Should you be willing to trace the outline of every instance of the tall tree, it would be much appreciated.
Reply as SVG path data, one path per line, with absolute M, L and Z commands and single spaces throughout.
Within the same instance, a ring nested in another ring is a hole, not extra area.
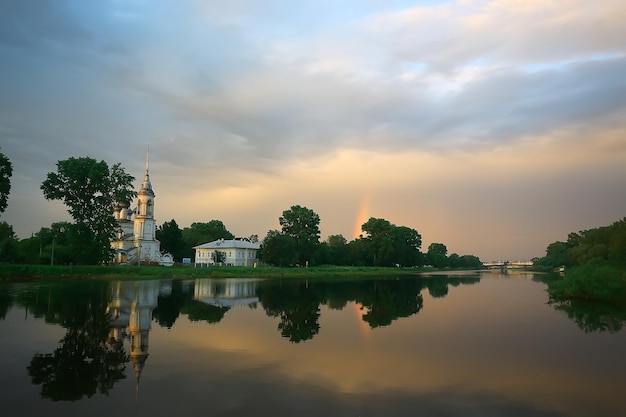
M 119 202 L 129 203 L 137 195 L 132 186 L 134 177 L 126 173 L 120 162 L 110 166 L 104 161 L 99 162 L 92 158 L 87 157 L 71 158 L 57 162 L 57 172 L 50 172 L 41 186 L 44 196 L 48 200 L 60 200 L 68 207 L 68 211 L 74 220 L 76 227 L 76 244 L 75 251 L 78 263 L 87 264 L 93 264 L 110 261 L 112 254 L 109 241 L 115 236 L 117 224 L 112 214 L 112 210 L 115 204 Z
M 12 165 L 9 159 L 0 151 L 0 213 L 4 212 L 7 206 L 8 202 L 8 198 L 10 191 L 11 187 L 11 183 L 10 181 L 13 171 Z
M 393 230 L 395 226 L 385 219 L 371 217 L 367 222 L 362 225 L 361 230 L 367 234 L 364 238 L 367 244 L 372 260 L 374 266 L 386 266 L 391 264 L 391 262 L 393 251 Z
M 296 205 L 287 210 L 283 211 L 282 216 L 278 218 L 282 229 L 282 233 L 295 239 L 296 243 L 296 251 L 297 261 L 301 266 L 312 260 L 315 251 L 319 245 L 320 231 L 319 229 L 320 219 L 319 215 L 309 208 Z
M 420 251 L 422 240 L 421 235 L 414 229 L 404 226 L 399 226 L 394 228 L 393 232 L 394 244 L 393 262 L 400 265 L 409 266 L 413 266 L 420 265 L 422 261 L 422 255 Z
M 180 261 L 183 256 L 184 248 L 183 233 L 173 218 L 171 221 L 163 223 L 156 231 L 156 238 L 161 242 L 161 249 L 172 254 L 175 260 Z

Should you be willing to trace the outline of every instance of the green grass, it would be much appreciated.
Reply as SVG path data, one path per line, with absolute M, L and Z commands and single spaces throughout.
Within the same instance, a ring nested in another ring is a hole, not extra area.
M 170 267 L 150 266 L 77 266 L 21 265 L 9 265 L 5 264 L 0 266 L 0 279 L 7 280 L 34 279 L 69 277 L 83 278 L 146 279 L 197 278 L 219 278 L 240 277 L 261 278 L 292 277 L 296 278 L 329 277 L 387 277 L 405 275 L 412 275 L 428 270 L 413 268 L 355 267 L 323 266 L 304 268 L 259 267 L 255 268 L 233 266 L 201 268 L 176 266 Z

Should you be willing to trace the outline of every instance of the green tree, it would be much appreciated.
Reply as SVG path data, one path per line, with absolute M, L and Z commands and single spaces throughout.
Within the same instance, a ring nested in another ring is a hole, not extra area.
M 181 261 L 185 248 L 185 244 L 183 238 L 183 233 L 173 218 L 171 221 L 163 223 L 156 231 L 156 238 L 160 241 L 162 250 L 171 253 L 176 261 Z
M 219 264 L 223 263 L 226 259 L 226 252 L 216 250 L 211 253 L 211 257 L 213 261 L 214 264 Z
M 218 220 L 212 220 L 208 222 L 195 222 L 190 225 L 190 227 L 185 227 L 182 231 L 182 236 L 184 243 L 184 249 L 183 253 L 185 257 L 193 257 L 194 254 L 193 247 L 220 239 L 234 239 L 234 235 L 228 231 L 222 221 Z
M 294 205 L 288 210 L 283 211 L 282 215 L 279 219 L 283 234 L 292 237 L 296 242 L 296 252 L 297 262 L 301 265 L 305 265 L 305 263 L 313 259 L 315 251 L 319 244 L 320 232 L 319 228 L 320 220 L 319 215 L 312 210 L 298 205 Z
M 406 266 L 413 266 L 420 265 L 422 262 L 420 248 L 421 248 L 422 240 L 421 235 L 416 230 L 403 226 L 398 226 L 393 229 L 392 233 L 394 246 L 393 257 L 393 263 Z
M 127 174 L 119 162 L 110 167 L 105 161 L 99 161 L 88 157 L 71 158 L 57 162 L 57 172 L 49 172 L 41 186 L 44 196 L 47 200 L 61 200 L 68 208 L 68 212 L 74 220 L 76 225 L 75 236 L 77 262 L 83 264 L 93 264 L 110 261 L 112 254 L 110 246 L 110 240 L 114 238 L 117 225 L 112 213 L 114 205 L 119 202 L 125 202 L 129 204 L 136 194 L 132 187 L 133 177 Z
M 448 258 L 448 266 L 451 268 L 457 268 L 461 267 L 461 257 L 456 253 L 452 253 Z
M 260 246 L 260 249 L 258 254 L 259 260 L 270 265 L 279 266 L 293 266 L 297 261 L 297 243 L 295 239 L 276 230 L 270 230 Z
M 74 239 L 74 232 L 75 226 L 68 222 L 55 222 L 49 227 L 42 227 L 33 237 L 38 240 L 34 242 L 39 248 L 38 263 L 43 264 L 51 264 L 52 256 L 54 256 L 53 264 L 63 264 L 76 263 L 75 255 L 75 251 L 80 249 L 75 247 L 72 243 Z
M 472 255 L 462 255 L 460 258 L 460 266 L 466 268 L 482 268 L 483 264 L 479 257 Z
M 8 202 L 8 197 L 10 192 L 11 186 L 11 178 L 13 171 L 12 165 L 9 159 L 0 151 L 0 213 L 4 212 L 7 206 Z
M 13 227 L 6 222 L 1 220 L 0 225 L 0 261 L 17 261 L 18 256 L 18 240 L 16 235 L 14 232 Z
M 323 244 L 324 259 L 324 263 L 335 265 L 350 265 L 350 254 L 346 238 L 340 234 L 338 235 L 330 235 Z
M 428 248 L 426 255 L 426 262 L 431 265 L 435 267 L 440 268 L 448 266 L 447 247 L 442 243 L 431 243 Z
M 362 231 L 368 234 L 363 238 L 369 251 L 374 266 L 386 266 L 391 265 L 391 263 L 394 247 L 394 241 L 393 230 L 395 226 L 385 219 L 371 217 L 368 221 L 361 226 Z

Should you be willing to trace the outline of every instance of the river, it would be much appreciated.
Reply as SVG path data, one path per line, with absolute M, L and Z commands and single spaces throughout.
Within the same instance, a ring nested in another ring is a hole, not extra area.
M 81 279 L 0 284 L 0 395 L 5 416 L 163 416 L 168 415 L 291 416 L 626 416 L 626 330 L 608 313 L 576 313 L 549 305 L 544 275 L 484 271 L 381 279 L 221 279 L 116 281 Z

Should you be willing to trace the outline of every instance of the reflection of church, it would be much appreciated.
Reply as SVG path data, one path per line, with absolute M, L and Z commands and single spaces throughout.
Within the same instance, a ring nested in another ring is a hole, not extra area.
M 194 299 L 203 303 L 219 307 L 229 307 L 256 304 L 259 301 L 256 295 L 258 279 L 196 279 L 194 289 Z
M 108 344 L 122 346 L 126 341 L 130 345 L 128 350 L 136 378 L 136 386 L 138 391 L 140 377 L 148 356 L 149 340 L 152 318 L 152 311 L 156 308 L 159 295 L 169 295 L 171 291 L 171 283 L 167 281 L 151 281 L 127 282 L 119 281 L 112 284 L 110 288 L 110 294 L 107 312 L 110 316 L 110 327 Z

